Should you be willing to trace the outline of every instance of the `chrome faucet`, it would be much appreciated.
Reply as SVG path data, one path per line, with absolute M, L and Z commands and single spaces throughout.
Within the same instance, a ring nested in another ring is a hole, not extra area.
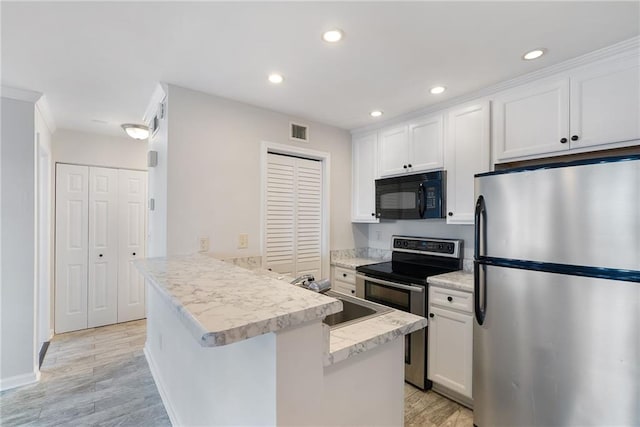
M 296 278 L 292 281 L 290 283 L 298 286 L 307 287 L 307 285 L 315 280 L 314 276 L 311 274 L 305 274 Z

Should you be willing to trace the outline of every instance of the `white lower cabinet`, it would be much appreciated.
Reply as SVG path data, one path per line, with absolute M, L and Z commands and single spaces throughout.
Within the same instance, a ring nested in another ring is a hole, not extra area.
M 473 316 L 471 311 L 467 308 L 471 299 L 471 293 L 450 290 L 430 285 L 429 292 L 428 358 L 428 377 L 431 381 L 465 397 L 472 399 L 473 325 Z
M 145 292 L 144 281 L 133 265 L 134 259 L 145 257 L 146 217 L 146 172 L 73 165 L 58 164 L 56 168 L 56 221 L 55 332 L 59 333 L 145 318 Z
M 342 267 L 335 266 L 334 271 L 332 283 L 332 290 L 345 294 L 355 296 L 355 270 Z

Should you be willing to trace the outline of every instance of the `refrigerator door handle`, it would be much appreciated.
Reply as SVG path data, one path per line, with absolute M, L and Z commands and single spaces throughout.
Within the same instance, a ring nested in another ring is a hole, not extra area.
M 475 260 L 474 265 L 474 292 L 475 314 L 476 320 L 479 325 L 483 325 L 486 314 L 487 295 L 486 288 L 486 265 L 482 264 Z
M 475 240 L 474 244 L 475 248 L 475 255 L 476 259 L 480 259 L 486 251 L 486 208 L 484 198 L 481 194 L 477 200 L 475 207 Z

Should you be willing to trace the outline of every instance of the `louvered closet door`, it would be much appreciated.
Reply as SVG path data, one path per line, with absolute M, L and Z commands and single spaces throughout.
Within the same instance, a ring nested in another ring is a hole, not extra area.
M 295 275 L 295 251 L 294 247 L 295 231 L 295 188 L 294 184 L 295 176 L 296 159 L 292 157 L 269 154 L 267 168 L 266 204 L 265 245 L 266 266 L 279 273 Z
M 118 205 L 119 233 L 118 306 L 118 322 L 123 322 L 145 318 L 145 284 L 142 275 L 138 272 L 133 263 L 137 259 L 145 258 L 146 214 L 145 204 L 147 176 L 146 172 L 127 170 L 119 170 L 119 201 Z
M 118 169 L 91 167 L 89 171 L 89 235 L 88 304 L 88 326 L 93 327 L 116 323 L 117 319 L 118 229 Z
M 296 159 L 296 240 L 296 275 L 311 273 L 317 278 L 321 278 L 321 243 L 322 179 L 321 162 L 302 159 Z
M 63 165 L 59 163 L 56 167 L 56 218 L 55 253 L 56 257 L 55 286 L 55 332 L 60 333 L 87 328 L 87 278 L 88 244 L 88 196 L 89 168 L 85 166 Z
M 321 162 L 273 154 L 269 154 L 267 169 L 265 242 L 265 266 L 277 272 L 296 276 L 302 274 L 311 273 L 317 277 L 321 277 L 321 243 L 322 179 Z

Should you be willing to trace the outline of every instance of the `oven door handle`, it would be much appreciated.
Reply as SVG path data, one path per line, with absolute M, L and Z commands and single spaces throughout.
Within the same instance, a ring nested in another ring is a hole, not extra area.
M 415 286 L 396 283 L 380 279 L 374 278 L 364 275 L 360 274 L 356 274 L 356 277 L 367 281 L 386 286 L 420 293 L 424 292 L 424 288 L 419 286 Z

